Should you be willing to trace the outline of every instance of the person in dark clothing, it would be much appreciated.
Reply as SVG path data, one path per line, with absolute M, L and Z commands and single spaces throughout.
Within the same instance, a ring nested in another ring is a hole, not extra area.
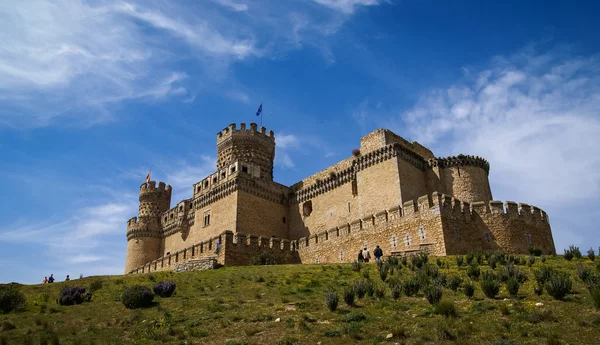
M 373 252 L 376 260 L 376 262 L 380 262 L 382 255 L 383 257 L 383 252 L 381 248 L 377 245 Z
M 358 257 L 358 262 L 361 263 L 364 261 L 364 256 L 363 258 L 362 250 L 359 250 Z
M 52 273 L 48 279 L 48 283 L 53 283 L 55 279 L 53 276 L 53 275 Z

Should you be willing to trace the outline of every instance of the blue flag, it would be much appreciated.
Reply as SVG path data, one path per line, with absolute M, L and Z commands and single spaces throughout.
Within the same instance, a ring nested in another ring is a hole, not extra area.
M 259 116 L 262 112 L 262 103 L 261 103 L 256 114 L 256 116 Z

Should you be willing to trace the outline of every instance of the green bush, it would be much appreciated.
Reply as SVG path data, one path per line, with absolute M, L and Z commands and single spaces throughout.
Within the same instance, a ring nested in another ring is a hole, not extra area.
M 598 286 L 591 288 L 589 291 L 592 298 L 592 300 L 594 304 L 597 309 L 600 309 L 600 286 Z
M 379 275 L 382 281 L 385 282 L 386 279 L 388 274 L 389 268 L 387 264 L 385 263 L 378 265 L 378 269 Z
M 541 256 L 542 252 L 542 249 L 540 247 L 536 247 L 530 246 L 529 249 L 529 253 L 532 255 L 537 256 Z
M 326 299 L 326 303 L 329 310 L 333 312 L 337 309 L 339 299 L 338 294 L 337 292 L 333 291 L 328 291 L 325 295 Z
M 535 270 L 533 272 L 536 280 L 538 284 L 543 285 L 549 280 L 553 273 L 554 272 L 552 268 L 545 266 L 543 266 L 539 268 L 541 269 Z
M 0 313 L 7 313 L 13 311 L 19 311 L 23 310 L 25 306 L 26 300 L 25 296 L 20 292 L 20 285 L 13 283 L 9 284 L 4 284 L 0 285 Z
M 458 291 L 457 290 L 460 286 L 462 282 L 462 278 L 459 276 L 453 276 L 449 278 L 447 283 L 447 287 L 454 291 Z
M 365 283 L 366 287 L 366 294 L 368 297 L 372 297 L 374 294 L 374 283 L 370 280 L 367 279 Z
M 579 262 L 576 267 L 577 274 L 579 278 L 580 279 L 584 282 L 586 282 L 589 280 L 592 275 L 592 274 L 591 270 L 588 269 L 583 267 Z
M 443 299 L 436 304 L 434 309 L 436 314 L 442 315 L 446 317 L 455 316 L 457 315 L 456 307 L 454 303 L 451 300 Z
M 422 267 L 422 266 L 428 262 L 428 254 L 423 252 L 416 254 L 411 257 L 412 266 L 417 269 Z
M 546 256 L 542 256 L 541 258 L 541 262 L 544 263 L 546 262 Z
M 400 283 L 396 283 L 398 284 L 393 284 L 391 287 L 391 294 L 392 298 L 396 300 L 400 298 L 401 296 L 402 288 L 402 284 Z
M 374 287 L 374 295 L 379 299 L 383 299 L 385 296 L 386 291 L 386 287 L 385 284 L 376 284 Z
M 563 254 L 564 259 L 568 260 L 566 261 L 571 261 L 573 258 L 573 254 L 570 250 L 566 250 L 565 248 L 564 252 L 564 256 Z
M 103 287 L 103 281 L 99 279 L 94 279 L 90 284 L 89 290 L 93 293 L 99 290 Z
M 572 284 L 571 280 L 568 274 L 561 272 L 554 272 L 550 278 L 545 284 L 545 288 L 548 294 L 558 300 L 562 300 L 565 296 L 571 292 Z
M 464 257 L 461 255 L 457 255 L 456 258 L 456 262 L 458 267 L 461 267 L 463 265 L 464 261 Z
M 354 282 L 353 287 L 357 297 L 360 299 L 362 299 L 366 293 L 367 289 L 367 285 L 365 280 L 358 280 Z
M 596 261 L 596 269 L 599 273 L 600 271 L 600 259 L 597 263 Z
M 529 279 L 528 278 L 524 271 L 521 271 L 518 266 L 512 264 L 512 263 L 508 263 L 498 274 L 498 280 L 502 282 L 506 282 L 509 278 L 514 278 L 521 284 L 522 284 Z
M 388 263 L 390 267 L 399 267 L 399 265 L 400 263 L 398 258 L 394 256 L 392 256 L 388 258 L 387 263 Z
M 86 293 L 86 289 L 82 287 L 64 287 L 57 298 L 57 303 L 60 305 L 73 305 L 80 304 L 84 302 L 87 302 L 91 301 L 92 295 L 91 291 Z
M 470 281 L 463 284 L 463 289 L 466 296 L 470 298 L 474 296 L 475 288 L 474 282 Z
M 469 265 L 473 263 L 474 257 L 474 253 L 472 252 L 468 252 L 465 257 L 465 258 L 467 265 Z
M 151 290 L 147 287 L 138 285 L 139 286 L 134 286 L 126 290 L 121 297 L 121 301 L 126 308 L 131 309 L 142 308 L 151 306 L 154 298 L 154 295 Z
M 528 267 L 531 267 L 535 262 L 535 256 L 531 255 L 529 258 L 527 263 Z
M 516 296 L 518 293 L 520 287 L 520 283 L 518 282 L 516 278 L 512 277 L 508 279 L 506 283 L 506 287 L 508 291 L 511 296 Z
M 276 265 L 283 264 L 284 260 L 283 256 L 279 253 L 272 252 L 268 251 L 261 251 L 255 255 L 252 259 L 253 265 Z
M 580 250 L 579 247 L 571 245 L 569 247 L 569 251 L 572 253 L 574 258 L 577 259 L 581 259 L 582 255 Z
M 467 269 L 467 274 L 470 278 L 474 280 L 478 280 L 481 273 L 479 266 L 475 264 L 471 264 Z
M 403 290 L 406 296 L 410 297 L 418 293 L 420 286 L 419 281 L 415 278 L 417 277 L 411 277 L 404 282 L 403 286 Z
M 536 285 L 534 287 L 534 293 L 539 296 L 541 296 L 543 293 L 543 284 L 541 284 L 538 282 L 536 282 Z
M 344 302 L 349 306 L 354 306 L 355 292 L 353 287 L 347 287 L 344 289 L 343 296 Z
M 493 299 L 496 297 L 499 292 L 500 288 L 500 287 L 497 281 L 490 276 L 487 276 L 482 279 L 481 284 L 481 288 L 484 293 L 488 298 Z
M 353 271 L 360 272 L 361 268 L 361 263 L 360 263 L 355 260 L 352 264 L 352 269 Z
M 365 314 L 361 312 L 355 311 L 353 311 L 349 313 L 345 315 L 344 314 L 343 320 L 346 322 L 360 322 L 366 320 L 367 318 Z
M 431 305 L 435 305 L 436 304 L 441 300 L 442 296 L 442 286 L 438 284 L 431 284 L 423 288 L 423 291 L 426 298 Z
M 588 258 L 592 261 L 595 261 L 595 253 L 593 248 L 590 248 L 587 253 Z

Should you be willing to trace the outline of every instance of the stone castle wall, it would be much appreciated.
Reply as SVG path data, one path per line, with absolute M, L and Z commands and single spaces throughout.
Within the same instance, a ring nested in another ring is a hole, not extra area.
M 365 243 L 371 250 L 379 244 L 386 253 L 409 253 L 426 248 L 434 255 L 463 253 L 476 249 L 525 253 L 530 245 L 542 247 L 548 254 L 555 251 L 547 215 L 537 208 L 526 205 L 493 201 L 489 181 L 489 163 L 480 157 L 459 155 L 455 157 L 436 158 L 430 150 L 415 142 L 409 142 L 388 130 L 377 130 L 361 138 L 359 152 L 289 187 L 271 181 L 275 142 L 274 133 L 252 123 L 249 130 L 243 123 L 240 130 L 233 124 L 217 134 L 217 171 L 194 184 L 193 198 L 181 201 L 169 210 L 171 188 L 162 183 L 151 182 L 140 187 L 140 207 L 138 216 L 129 220 L 127 229 L 128 247 L 125 271 L 145 269 L 147 263 L 153 263 L 154 270 L 171 268 L 173 264 L 205 254 L 215 238 L 221 238 L 224 250 L 219 262 L 233 264 L 247 264 L 259 249 L 269 244 L 270 251 L 279 246 L 270 242 L 289 242 L 293 256 L 286 259 L 290 262 L 351 262 Z

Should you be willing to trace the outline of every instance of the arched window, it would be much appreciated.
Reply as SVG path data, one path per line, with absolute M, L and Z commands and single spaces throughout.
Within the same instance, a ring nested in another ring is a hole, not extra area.
M 410 246 L 412 242 L 411 240 L 411 236 L 410 235 L 406 235 L 404 239 L 404 242 L 406 246 Z
M 392 248 L 396 248 L 397 246 L 397 239 L 396 235 L 392 235 L 390 242 Z
M 418 232 L 418 236 L 420 240 L 425 240 L 426 238 L 426 233 L 423 226 L 421 226 L 423 225 L 419 226 Z

